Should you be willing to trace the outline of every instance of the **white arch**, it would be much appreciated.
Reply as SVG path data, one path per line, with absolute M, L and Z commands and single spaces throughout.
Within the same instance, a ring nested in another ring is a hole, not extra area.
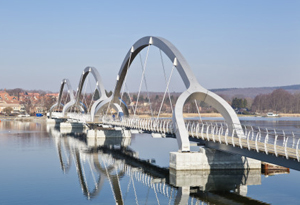
M 157 47 L 163 51 L 173 63 L 180 75 L 185 85 L 187 90 L 182 93 L 177 100 L 173 114 L 173 120 L 176 136 L 179 146 L 182 151 L 190 151 L 189 137 L 188 132 L 185 127 L 183 115 L 183 106 L 189 97 L 193 97 L 201 100 L 211 105 L 221 113 L 225 120 L 231 127 L 242 131 L 237 133 L 240 138 L 243 134 L 239 120 L 236 114 L 229 104 L 224 99 L 202 87 L 198 82 L 189 65 L 183 56 L 175 46 L 164 38 L 147 36 L 140 39 L 134 44 L 128 52 L 122 64 L 117 77 L 117 80 L 113 96 L 103 101 L 96 107 L 96 114 L 108 103 L 117 103 L 120 96 L 120 91 L 124 82 L 124 80 L 127 74 L 127 70 L 140 51 L 146 47 L 152 45 Z M 121 109 L 126 109 L 124 105 Z
M 100 74 L 99 73 L 96 68 L 92 67 L 86 67 L 83 72 L 79 81 L 79 84 L 77 90 L 76 99 L 76 103 L 79 103 L 79 99 L 83 88 L 84 83 L 86 79 L 87 75 L 91 73 L 96 81 L 96 88 L 98 91 L 100 95 L 99 97 L 101 98 L 103 97 L 107 98 L 105 91 Z
M 91 73 L 94 78 L 96 81 L 96 88 L 98 91 L 100 95 L 98 100 L 94 102 L 91 108 L 91 120 L 94 121 L 95 111 L 96 108 L 98 104 L 100 104 L 103 100 L 107 99 L 107 97 L 103 83 L 100 75 L 96 68 L 92 67 L 86 67 L 83 72 L 81 76 L 77 90 L 76 97 L 76 99 L 73 105 L 79 105 L 79 100 L 83 87 L 84 83 L 86 79 L 87 75 Z
M 67 85 L 68 92 L 70 96 L 70 100 L 67 104 L 63 106 L 62 116 L 65 116 L 65 114 L 69 109 L 75 102 L 75 99 L 73 90 L 69 80 L 67 79 L 63 79 L 61 83 L 59 95 L 57 103 L 56 103 L 50 108 L 49 113 L 51 119 L 52 115 L 52 110 L 56 107 L 61 104 L 62 96 L 65 84 L 66 85 Z

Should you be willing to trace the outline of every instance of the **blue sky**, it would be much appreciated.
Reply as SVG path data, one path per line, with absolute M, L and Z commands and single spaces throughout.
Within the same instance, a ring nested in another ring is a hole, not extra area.
M 285 1 L 269 0 L 260 0 L 242 1 L 238 0 L 216 1 L 100 1 L 93 0 L 83 1 L 66 1 L 0 0 L 0 88 L 11 88 L 38 89 L 54 91 L 58 91 L 62 78 L 69 78 L 74 88 L 77 86 L 81 73 L 86 66 L 93 66 L 97 68 L 108 90 L 113 89 L 116 77 L 123 59 L 131 45 L 141 37 L 150 35 L 163 37 L 169 40 L 179 49 L 190 65 L 201 85 L 207 88 L 250 87 L 270 86 L 300 84 L 300 1 L 294 0 Z

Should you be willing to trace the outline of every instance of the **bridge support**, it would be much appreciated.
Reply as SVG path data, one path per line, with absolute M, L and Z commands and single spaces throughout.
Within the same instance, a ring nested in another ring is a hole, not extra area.
M 66 121 L 66 119 L 56 119 L 52 118 L 54 119 L 48 119 L 46 120 L 47 124 L 58 124 L 62 122 Z
M 47 126 L 51 126 L 59 128 L 60 127 L 60 123 L 64 122 L 67 120 L 65 119 L 47 119 L 46 123 L 47 121 Z
M 261 163 L 260 161 L 238 155 L 228 153 L 208 148 L 200 148 L 200 152 L 170 152 L 170 163 L 169 165 L 171 169 L 178 170 L 209 170 L 230 169 L 261 169 Z
M 62 134 L 79 133 L 85 132 L 88 128 L 85 124 L 76 122 L 63 122 L 65 123 L 60 123 L 60 131 Z
M 131 142 L 131 134 L 130 130 L 101 130 L 94 129 L 90 130 L 87 130 L 87 142 L 88 146 L 113 146 L 115 145 L 125 147 L 129 146 Z
M 92 129 L 87 131 L 87 137 L 105 138 L 116 138 L 131 137 L 131 133 L 130 130 L 122 130 L 124 129 L 118 130 L 102 130 Z
M 219 170 L 187 171 L 177 171 L 170 168 L 169 175 L 169 181 L 171 185 L 178 187 L 198 187 L 202 191 L 235 191 L 241 193 L 243 192 L 243 186 L 252 185 L 261 185 L 261 172 L 259 169 L 241 170 Z M 238 190 L 237 191 L 237 187 L 242 189 Z

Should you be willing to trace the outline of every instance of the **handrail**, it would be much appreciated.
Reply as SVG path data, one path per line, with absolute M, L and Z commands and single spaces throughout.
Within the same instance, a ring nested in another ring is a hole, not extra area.
M 190 137 L 227 145 L 235 147 L 239 147 L 242 149 L 254 150 L 257 152 L 263 152 L 266 154 L 273 154 L 276 156 L 282 156 L 289 160 L 291 158 L 300 161 L 299 145 L 300 143 L 300 134 L 296 135 L 292 132 L 288 133 L 281 131 L 266 128 L 262 129 L 259 127 L 242 125 L 242 130 L 232 129 L 231 131 L 229 128 L 234 126 L 223 123 L 212 123 L 193 121 L 186 121 L 185 124 Z M 166 134 L 175 134 L 173 127 L 172 119 L 158 119 L 136 118 L 124 118 L 121 120 L 114 120 L 110 117 L 101 118 L 103 124 L 106 124 L 126 128 L 135 129 Z M 237 135 L 242 132 L 245 135 Z

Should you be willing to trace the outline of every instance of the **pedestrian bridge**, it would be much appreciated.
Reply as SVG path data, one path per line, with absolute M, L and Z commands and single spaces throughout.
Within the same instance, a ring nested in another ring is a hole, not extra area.
M 198 144 L 204 144 L 208 147 L 229 152 L 280 165 L 295 169 L 300 170 L 300 163 L 299 146 L 300 138 L 294 134 L 276 130 L 270 130 L 265 128 L 251 127 L 241 125 L 238 117 L 232 108 L 224 99 L 212 92 L 202 87 L 183 56 L 174 45 L 165 39 L 158 37 L 148 36 L 138 40 L 129 50 L 124 59 L 116 79 L 116 84 L 112 94 L 108 94 L 104 87 L 99 72 L 93 67 L 86 67 L 81 75 L 77 90 L 75 93 L 68 79 L 62 79 L 58 101 L 51 108 L 49 114 L 50 118 L 63 121 L 67 121 L 71 127 L 76 124 L 80 123 L 88 128 L 97 130 L 103 128 L 135 130 L 141 132 L 150 132 L 162 137 L 176 137 L 180 152 L 189 154 L 192 141 Z M 159 49 L 165 82 L 165 91 L 162 99 L 155 99 L 155 102 L 151 101 L 151 94 L 148 89 L 149 83 L 146 79 L 146 68 L 150 47 L 155 47 Z M 136 80 L 140 82 L 135 103 L 132 102 L 126 83 L 127 75 L 136 56 L 140 56 L 142 74 L 140 79 Z M 224 123 L 214 123 L 202 121 L 199 106 L 200 102 L 204 102 L 217 110 L 224 117 Z M 172 100 L 170 92 L 170 84 L 175 69 L 176 69 L 186 89 L 178 96 L 176 101 Z M 149 109 L 145 112 L 149 113 L 149 118 L 143 118 L 138 115 L 144 112 L 138 108 L 138 104 L 141 93 L 142 84 L 146 87 Z M 199 120 L 195 121 L 187 121 L 183 116 L 183 108 L 187 103 L 194 104 L 199 115 Z M 169 78 L 166 74 L 162 53 L 171 61 L 171 67 Z M 166 119 L 161 117 L 163 108 L 169 100 L 169 105 L 171 118 Z M 89 76 L 93 79 L 95 89 L 89 92 L 84 89 L 87 88 Z M 140 53 L 147 47 L 145 61 L 143 61 Z M 160 105 L 155 112 L 154 108 L 155 103 Z M 127 103 L 125 98 L 127 95 Z

